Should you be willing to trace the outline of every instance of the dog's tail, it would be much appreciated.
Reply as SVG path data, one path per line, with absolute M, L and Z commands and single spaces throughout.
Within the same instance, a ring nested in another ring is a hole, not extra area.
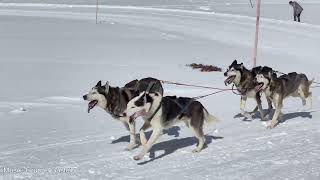
M 204 115 L 204 119 L 206 123 L 210 124 L 219 122 L 220 120 L 216 117 L 208 113 L 208 112 L 205 108 L 203 111 Z

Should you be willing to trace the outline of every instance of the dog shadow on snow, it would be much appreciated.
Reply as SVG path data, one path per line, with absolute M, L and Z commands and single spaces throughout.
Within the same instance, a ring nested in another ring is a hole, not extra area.
M 152 159 L 142 162 L 138 163 L 138 165 L 143 165 L 158 159 L 160 159 L 168 155 L 173 153 L 179 149 L 186 148 L 184 147 L 194 146 L 194 148 L 196 148 L 197 140 L 195 137 L 188 137 L 179 139 L 174 139 L 167 141 L 161 142 L 154 144 L 150 151 L 150 155 L 148 156 Z M 212 143 L 214 141 L 212 140 L 223 139 L 223 137 L 212 136 L 210 135 L 205 135 L 206 141 L 206 145 L 205 143 L 204 149 L 206 149 L 208 145 Z M 155 154 L 158 151 L 164 151 L 164 153 L 156 157 Z M 190 152 L 191 154 L 191 149 Z
M 280 123 L 286 122 L 286 121 L 300 117 L 303 118 L 307 118 L 312 119 L 312 117 L 313 117 L 311 113 L 315 112 L 317 111 L 302 111 L 304 112 L 299 112 L 283 113 L 283 114 L 280 119 Z M 245 117 L 239 113 L 240 114 L 235 115 L 234 118 L 244 118 L 241 120 L 246 121 L 252 121 L 252 119 L 249 119 Z M 271 120 L 276 110 L 272 109 L 268 116 L 267 114 L 267 119 L 268 121 Z M 261 117 L 259 112 L 258 112 L 253 116 L 254 120 L 255 118 L 259 118 Z M 267 111 L 266 109 L 265 112 Z
M 181 128 L 177 126 L 174 126 L 169 129 L 163 131 L 163 135 L 164 134 L 175 137 L 179 137 L 180 133 L 179 132 Z M 123 142 L 128 142 L 129 144 L 130 140 L 130 135 L 126 135 L 128 136 L 123 136 L 117 139 L 112 141 L 111 144 L 115 144 Z M 145 132 L 146 137 L 149 138 L 151 135 L 152 131 L 147 131 L 149 132 Z M 138 134 L 137 136 L 137 140 L 140 140 L 140 138 Z M 140 143 L 139 141 L 138 143 Z
M 154 144 L 150 151 L 150 155 L 148 156 L 152 159 L 139 163 L 137 164 L 139 165 L 143 165 L 158 159 L 160 159 L 168 155 L 173 153 L 179 149 L 186 148 L 184 147 L 194 146 L 194 148 L 196 148 L 197 140 L 196 138 L 192 136 L 193 137 L 189 137 L 178 139 L 173 139 L 168 141 L 160 142 Z M 180 132 L 181 128 L 177 126 L 175 126 L 167 130 L 164 130 L 163 133 L 164 134 L 175 137 L 176 138 L 180 136 L 179 130 Z M 203 149 L 207 148 L 208 144 L 212 144 L 213 140 L 221 139 L 224 137 L 210 136 L 212 135 L 207 135 L 205 136 L 206 140 L 206 143 Z M 115 140 L 110 143 L 114 144 L 124 142 L 129 142 L 130 140 L 130 136 L 128 135 Z M 149 139 L 152 133 L 152 131 L 147 131 L 149 132 L 145 132 L 146 138 Z M 155 155 L 157 151 L 164 151 L 164 153 L 156 157 L 156 155 Z M 136 139 L 140 139 L 139 137 Z M 191 149 L 190 152 L 191 154 Z

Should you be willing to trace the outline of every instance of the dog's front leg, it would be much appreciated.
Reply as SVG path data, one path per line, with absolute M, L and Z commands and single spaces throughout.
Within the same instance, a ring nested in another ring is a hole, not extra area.
M 250 113 L 246 112 L 245 109 L 245 108 L 247 97 L 241 96 L 240 105 L 240 111 L 241 115 L 242 115 L 247 118 L 250 119 L 252 119 L 252 115 L 251 117 Z
M 275 99 L 274 97 L 275 112 L 271 121 L 270 125 L 268 127 L 269 129 L 273 128 L 278 125 L 279 121 L 279 117 L 281 116 L 282 102 L 283 100 L 281 96 L 280 98 L 279 94 Z
M 252 116 L 255 115 L 255 114 L 258 110 L 258 106 L 257 106 L 252 110 L 254 111 L 250 112 L 251 117 Z
M 266 97 L 268 105 L 268 109 L 266 113 L 265 112 L 265 116 L 266 116 L 271 113 L 272 107 L 273 109 L 272 104 L 272 100 L 268 97 Z
M 263 120 L 264 122 L 265 118 L 264 112 L 262 107 L 261 96 L 258 94 L 257 94 L 255 99 L 256 99 L 257 104 L 260 114 L 262 122 Z
M 140 135 L 140 139 L 141 145 L 145 146 L 147 142 L 147 140 L 145 136 L 145 130 L 146 130 L 151 127 L 150 123 L 149 122 L 145 122 L 141 128 L 139 133 Z
M 136 143 L 136 137 L 135 126 L 135 122 L 129 123 L 129 119 L 127 122 L 127 123 L 129 127 L 130 135 L 130 142 L 127 148 L 125 149 L 128 150 L 132 150 L 134 147 Z
M 152 134 L 150 138 L 147 142 L 140 154 L 136 156 L 134 156 L 134 160 L 139 160 L 143 158 L 146 153 L 148 153 L 152 146 L 156 141 L 158 139 L 162 132 L 162 129 L 156 129 L 158 130 L 153 130 Z
M 245 115 L 243 114 L 247 113 L 245 111 L 245 106 L 247 98 L 248 97 L 245 97 L 241 96 L 240 103 L 240 110 L 241 114 Z

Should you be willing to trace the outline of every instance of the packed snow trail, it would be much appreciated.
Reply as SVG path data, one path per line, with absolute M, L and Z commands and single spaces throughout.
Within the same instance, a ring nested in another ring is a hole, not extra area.
M 96 108 L 89 114 L 85 113 L 87 104 L 79 99 L 99 80 L 110 81 L 111 85 L 122 85 L 133 79 L 151 76 L 161 79 L 187 83 L 223 87 L 223 73 L 202 73 L 190 70 L 185 64 L 196 62 L 211 64 L 224 68 L 235 59 L 244 62 L 246 66 L 251 67 L 251 54 L 252 36 L 254 29 L 254 18 L 246 16 L 187 11 L 144 8 L 114 7 L 102 12 L 101 24 L 94 25 L 94 12 L 80 8 L 66 9 L 62 8 L 54 9 L 25 7 L 0 9 L 0 49 L 4 49 L 0 55 L 0 79 L 2 83 L 0 97 L 0 155 L 0 167 L 23 168 L 72 168 L 71 172 L 53 174 L 46 171 L 34 173 L 28 172 L 12 174 L 1 173 L 1 179 L 45 179 L 103 179 L 107 178 L 114 179 L 182 179 L 318 179 L 320 175 L 320 154 L 319 89 L 313 89 L 314 101 L 314 111 L 304 111 L 299 99 L 291 98 L 285 101 L 283 123 L 274 129 L 267 130 L 264 123 L 257 118 L 252 121 L 242 121 L 242 118 L 233 118 L 239 111 L 239 97 L 231 93 L 224 93 L 201 100 L 209 112 L 217 116 L 222 120 L 219 124 L 206 127 L 207 141 L 208 147 L 198 154 L 191 153 L 196 141 L 189 129 L 182 124 L 167 131 L 154 146 L 149 155 L 144 160 L 137 162 L 131 159 L 141 150 L 141 146 L 131 152 L 123 150 L 129 140 L 128 134 L 121 123 L 114 120 L 102 110 Z M 319 79 L 317 61 L 320 29 L 317 25 L 303 24 L 263 18 L 259 59 L 259 64 L 272 66 L 282 72 L 297 71 Z M 166 95 L 195 96 L 211 92 L 206 90 L 165 85 Z M 248 109 L 253 108 L 254 104 L 251 100 L 248 105 Z

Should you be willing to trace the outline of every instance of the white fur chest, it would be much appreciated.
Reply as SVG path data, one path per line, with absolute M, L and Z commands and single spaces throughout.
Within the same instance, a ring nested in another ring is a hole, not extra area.
M 271 97 L 272 93 L 270 89 L 270 87 L 266 88 L 266 90 L 264 92 L 267 97 Z
M 251 90 L 250 90 L 246 93 L 247 97 L 251 98 L 255 98 L 256 97 L 256 93 L 255 89 Z

